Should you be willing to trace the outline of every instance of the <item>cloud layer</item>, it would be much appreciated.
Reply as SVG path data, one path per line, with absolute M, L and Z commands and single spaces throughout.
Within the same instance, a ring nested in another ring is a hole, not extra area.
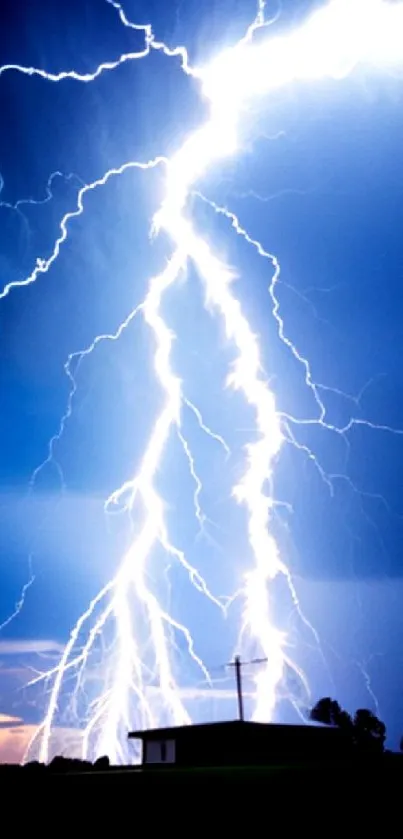
M 64 648 L 60 643 L 49 640 L 25 639 L 19 639 L 17 640 L 10 640 L 0 641 L 0 655 L 18 655 L 31 654 L 62 653 Z

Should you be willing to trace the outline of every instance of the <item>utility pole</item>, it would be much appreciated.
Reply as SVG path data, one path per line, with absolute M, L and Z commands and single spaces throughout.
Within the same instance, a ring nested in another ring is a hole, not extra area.
M 242 687 L 242 674 L 241 669 L 243 665 L 250 664 L 259 664 L 267 662 L 267 658 L 256 659 L 246 662 L 241 662 L 241 659 L 239 655 L 234 656 L 234 661 L 229 663 L 229 666 L 233 666 L 235 668 L 236 682 L 238 705 L 238 713 L 240 721 L 244 721 L 244 711 Z
M 241 664 L 241 660 L 239 655 L 237 655 L 234 660 L 234 664 L 236 676 L 236 683 L 237 691 L 238 705 L 239 719 L 244 722 L 244 711 L 242 689 Z

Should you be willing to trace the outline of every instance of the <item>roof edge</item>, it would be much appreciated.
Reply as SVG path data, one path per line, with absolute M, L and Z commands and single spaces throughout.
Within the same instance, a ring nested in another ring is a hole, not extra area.
M 189 730 L 211 729 L 216 727 L 227 728 L 235 727 L 238 728 L 242 727 L 252 729 L 267 729 L 271 728 L 279 729 L 296 730 L 317 728 L 334 729 L 334 726 L 325 726 L 312 724 L 309 720 L 305 724 L 301 723 L 266 723 L 233 719 L 235 720 L 227 720 L 190 724 L 188 725 L 141 730 L 135 730 L 128 733 L 128 738 L 143 740 L 160 736 L 174 735 Z

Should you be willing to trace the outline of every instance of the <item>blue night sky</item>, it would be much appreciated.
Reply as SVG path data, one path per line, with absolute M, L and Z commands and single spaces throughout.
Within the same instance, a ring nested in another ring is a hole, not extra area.
M 0 633 L 0 756 L 17 759 L 32 727 L 43 717 L 45 686 L 26 687 L 32 676 L 54 664 L 79 614 L 114 572 L 128 537 L 128 522 L 104 514 L 103 501 L 134 472 L 162 397 L 153 377 L 150 333 L 139 316 L 116 343 L 104 342 L 80 365 L 72 416 L 50 462 L 31 483 L 32 472 L 47 458 L 50 437 L 57 433 L 70 390 L 63 366 L 69 353 L 86 348 L 98 334 L 113 332 L 145 295 L 149 278 L 163 269 L 172 249 L 165 237 L 150 238 L 150 223 L 163 194 L 163 170 L 129 171 L 86 196 L 83 216 L 70 223 L 68 239 L 52 269 L 27 288 L 15 288 L 0 303 L 0 623 L 13 613 L 24 585 L 34 576 L 20 614 Z M 203 195 L 236 213 L 249 234 L 279 259 L 282 273 L 277 292 L 286 333 L 311 366 L 313 380 L 320 384 L 328 422 L 343 428 L 352 417 L 403 430 L 402 306 L 403 252 L 402 79 L 360 69 L 345 80 L 291 86 L 253 104 L 242 122 L 241 152 L 213 170 L 199 187 Z M 291 612 L 280 617 L 290 634 L 291 653 L 306 672 L 314 699 L 331 694 L 347 708 L 373 707 L 387 723 L 390 746 L 402 735 L 403 567 L 402 434 L 356 425 L 344 438 L 317 426 L 292 425 L 299 446 L 309 447 L 324 473 L 332 477 L 333 495 L 312 458 L 286 443 L 275 472 L 274 495 L 279 502 L 272 525 L 282 553 L 293 574 L 303 611 L 320 636 L 322 649 Z M 128 162 L 172 154 L 208 113 L 197 84 L 181 72 L 179 60 L 154 53 L 142 60 L 128 62 L 87 85 L 70 79 L 57 83 L 11 71 L 0 74 L 0 287 L 30 275 L 37 258 L 50 256 L 64 214 L 75 209 L 79 187 Z M 253 434 L 252 417 L 240 398 L 223 387 L 233 356 L 220 321 L 205 310 L 198 278 L 190 267 L 187 278 L 164 299 L 164 316 L 177 337 L 172 357 L 187 396 L 199 406 L 207 423 L 225 438 L 233 453 L 227 461 L 221 447 L 201 434 L 191 412 L 184 412 L 183 428 L 195 451 L 204 488 L 200 501 L 211 524 L 200 538 L 192 506 L 193 485 L 177 440 L 171 440 L 158 480 L 172 536 L 217 594 L 233 594 L 240 586 L 249 561 L 243 514 L 228 496 L 241 472 L 245 445 Z M 114 8 L 101 0 L 2 1 L 0 15 L 0 63 L 85 72 L 143 46 L 142 36 L 123 27 Z M 234 287 L 261 345 L 263 364 L 280 410 L 297 418 L 317 417 L 317 407 L 304 381 L 304 369 L 280 340 L 268 291 L 273 269 L 200 199 L 193 197 L 193 219 L 238 277 Z M 157 38 L 172 46 L 186 44 L 192 63 L 201 64 L 241 36 L 256 10 L 248 0 L 149 0 L 126 0 L 126 15 L 137 23 L 151 22 Z M 183 570 L 169 570 L 171 608 L 193 631 L 197 647 L 219 686 L 235 646 L 241 606 L 233 604 L 224 623 L 213 606 L 191 590 Z M 235 714 L 235 701 L 199 699 L 190 709 L 196 720 Z M 299 24 L 313 3 L 285 1 L 271 32 Z M 150 578 L 158 589 L 163 565 L 156 554 L 150 565 Z M 293 719 L 289 703 L 282 702 L 278 718 Z M 78 723 L 60 717 L 58 724 L 71 732 Z M 192 686 L 198 677 L 190 670 L 182 676 Z

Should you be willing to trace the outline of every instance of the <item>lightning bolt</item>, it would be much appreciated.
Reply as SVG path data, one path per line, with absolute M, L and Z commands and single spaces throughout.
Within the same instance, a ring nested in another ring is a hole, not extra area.
M 78 192 L 77 205 L 75 209 L 65 214 L 60 224 L 60 233 L 56 241 L 53 249 L 50 255 L 46 258 L 38 258 L 35 267 L 29 275 L 22 279 L 13 281 L 5 285 L 0 294 L 0 300 L 5 298 L 12 289 L 29 286 L 35 282 L 40 274 L 46 274 L 57 259 L 61 248 L 67 239 L 68 235 L 68 227 L 71 220 L 80 217 L 84 211 L 84 198 L 87 193 L 94 190 L 98 187 L 103 186 L 112 178 L 122 174 L 131 169 L 140 169 L 144 170 L 154 168 L 167 160 L 163 157 L 159 157 L 154 160 L 145 163 L 132 161 L 126 163 L 115 169 L 110 170 L 100 178 L 89 184 L 85 184 Z
M 21 612 L 24 606 L 27 593 L 33 584 L 35 580 L 35 576 L 33 571 L 32 562 L 32 555 L 29 555 L 28 562 L 29 576 L 27 581 L 22 587 L 21 592 L 19 598 L 16 603 L 14 611 L 0 624 L 0 632 L 2 632 Z
M 142 49 L 101 64 L 90 74 L 72 70 L 56 72 L 7 64 L 0 72 L 17 71 L 58 83 L 67 78 L 87 83 L 127 61 L 146 58 L 152 50 L 160 50 L 168 57 L 179 57 L 181 69 L 198 82 L 210 108 L 209 117 L 169 159 L 161 157 L 147 163 L 129 162 L 80 189 L 76 208 L 64 216 L 52 254 L 38 260 L 29 277 L 7 283 L 0 294 L 0 300 L 16 288 L 32 284 L 54 264 L 68 235 L 70 221 L 83 213 L 85 194 L 131 168 L 149 169 L 163 164 L 165 172 L 165 196 L 153 219 L 152 234 L 166 234 L 174 251 L 162 273 L 151 279 L 145 298 L 114 333 L 97 337 L 87 349 L 70 355 L 64 368 L 71 385 L 67 408 L 56 436 L 52 438 L 45 463 L 53 461 L 54 451 L 72 414 L 78 367 L 102 340 L 117 340 L 140 311 L 151 333 L 154 347 L 154 372 L 164 400 L 137 469 L 106 501 L 106 511 L 120 510 L 130 515 L 135 533 L 114 577 L 97 595 L 76 622 L 58 665 L 43 677 L 52 681 L 47 712 L 35 738 L 41 761 L 49 758 L 51 737 L 67 674 L 76 673 L 76 692 L 80 690 L 93 660 L 98 660 L 100 639 L 112 630 L 113 639 L 103 664 L 106 675 L 101 691 L 90 705 L 83 735 L 83 751 L 86 756 L 107 752 L 114 762 L 125 760 L 127 731 L 136 712 L 139 725 L 148 726 L 167 721 L 182 725 L 191 722 L 175 674 L 177 637 L 183 637 L 190 658 L 209 683 L 210 677 L 187 627 L 174 619 L 160 602 L 150 583 L 152 560 L 158 548 L 185 571 L 197 591 L 225 613 L 224 599 L 214 596 L 199 572 L 169 538 L 163 502 L 155 486 L 171 436 L 176 433 L 195 483 L 195 515 L 202 527 L 205 520 L 201 506 L 202 484 L 197 474 L 194 457 L 182 429 L 183 406 L 192 407 L 202 430 L 228 450 L 223 437 L 206 426 L 197 407 L 189 403 L 171 363 L 173 336 L 162 314 L 162 299 L 186 272 L 189 261 L 195 267 L 204 290 L 206 308 L 220 319 L 236 356 L 226 384 L 240 393 L 255 415 L 254 433 L 247 449 L 242 476 L 233 487 L 234 500 L 246 510 L 250 561 L 240 593 L 244 606 L 239 642 L 241 655 L 253 652 L 267 660 L 255 678 L 254 719 L 271 720 L 288 666 L 304 681 L 287 652 L 287 634 L 275 625 L 272 600 L 276 578 L 286 579 L 293 604 L 303 618 L 286 560 L 280 556 L 271 528 L 274 499 L 267 489 L 272 485 L 274 469 L 286 440 L 316 460 L 315 455 L 297 441 L 293 428 L 314 423 L 347 439 L 348 432 L 357 424 L 394 433 L 394 429 L 354 417 L 341 429 L 328 423 L 321 385 L 315 383 L 309 364 L 286 334 L 276 294 L 280 273 L 279 261 L 250 236 L 230 210 L 213 205 L 216 212 L 224 212 L 237 234 L 243 236 L 271 265 L 270 296 L 280 338 L 304 370 L 304 378 L 316 406 L 315 417 L 297 418 L 278 413 L 273 393 L 264 374 L 259 344 L 234 292 L 234 276 L 196 231 L 188 214 L 190 199 L 203 177 L 239 149 L 240 127 L 249 102 L 292 83 L 346 77 L 359 63 L 389 70 L 402 62 L 403 4 L 369 0 L 334 0 L 315 12 L 300 26 L 282 37 L 253 37 L 267 26 L 264 0 L 259 0 L 256 16 L 238 44 L 222 52 L 205 67 L 192 68 L 185 47 L 171 48 L 155 39 L 151 26 L 131 23 L 120 3 L 108 0 L 124 26 L 137 31 L 144 40 Z M 148 688 L 156 683 L 161 704 L 155 711 Z

